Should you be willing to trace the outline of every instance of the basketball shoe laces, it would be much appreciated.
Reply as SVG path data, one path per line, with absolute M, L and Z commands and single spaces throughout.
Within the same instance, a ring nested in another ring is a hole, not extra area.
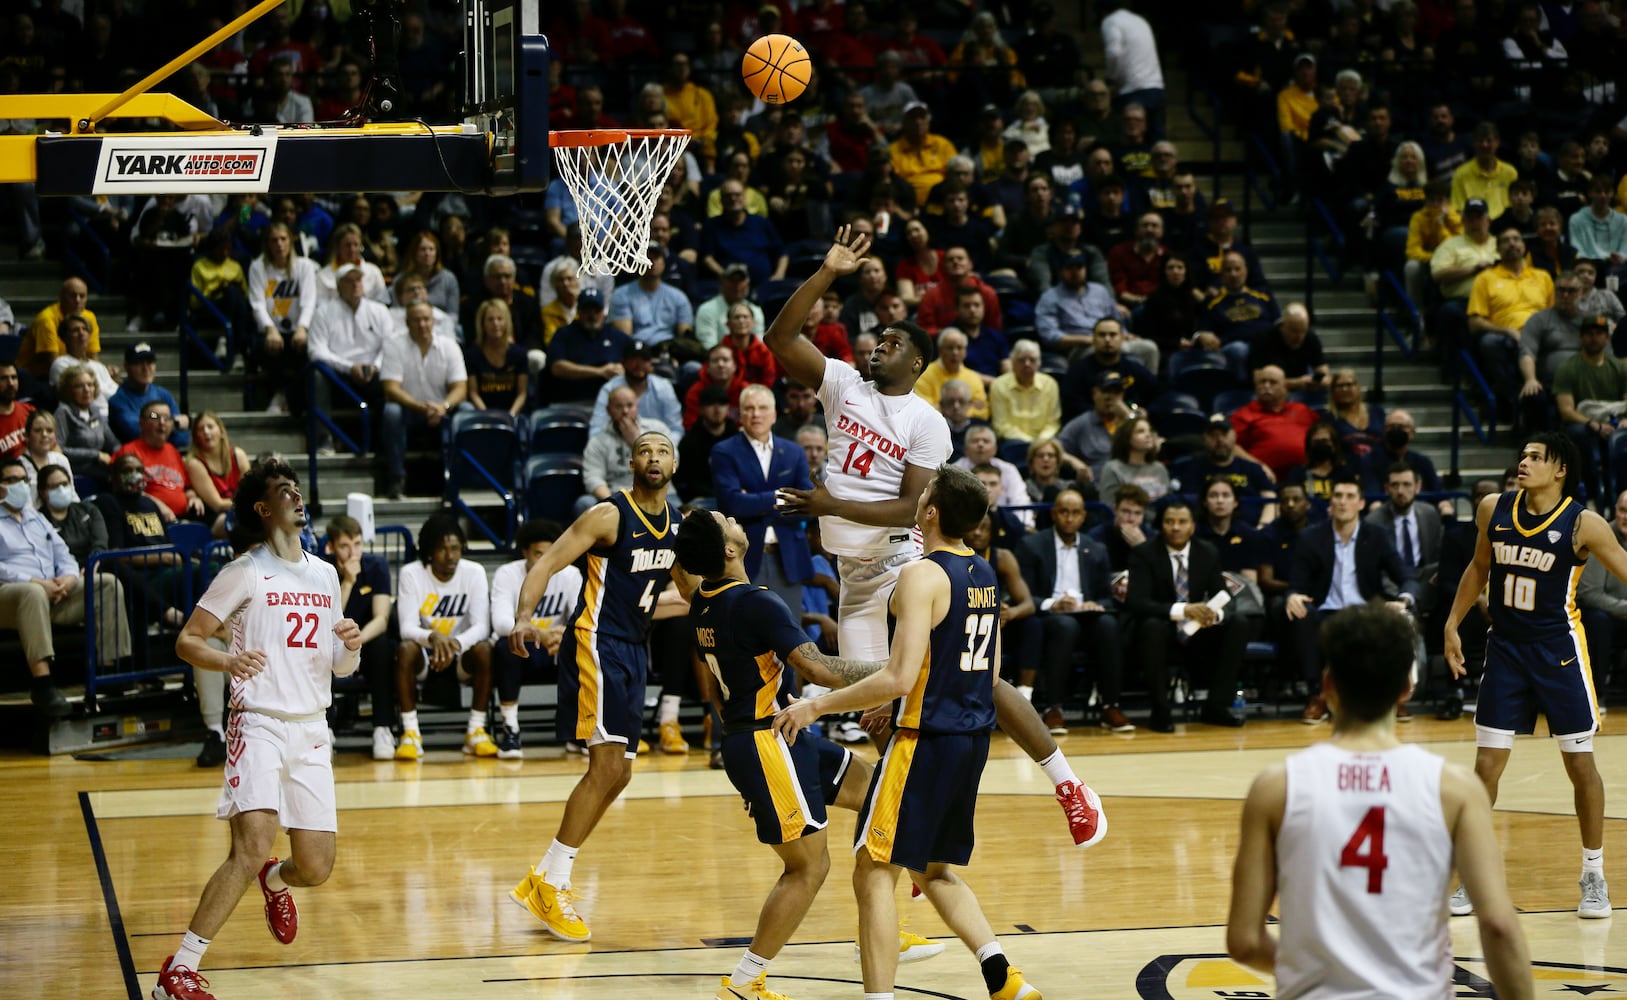
M 269 917 L 275 926 L 285 927 L 296 919 L 296 912 L 293 905 L 290 889 L 272 892 L 268 904 L 270 911 Z
M 582 920 L 574 907 L 574 902 L 579 898 L 579 894 L 572 885 L 556 890 L 556 899 L 560 915 L 569 921 L 578 922 Z
M 1084 843 L 1093 834 L 1098 815 L 1089 805 L 1080 783 L 1069 781 L 1058 787 L 1056 796 L 1064 811 L 1076 843 Z
M 766 985 L 766 973 L 762 973 L 747 987 L 754 990 L 753 996 L 755 1000 L 792 1000 L 789 996 L 770 990 Z
M 183 991 L 182 998 L 211 996 L 205 991 L 210 982 L 196 971 L 186 967 L 172 965 L 166 977 L 168 981 L 163 984 L 167 993 L 171 987 L 179 987 Z

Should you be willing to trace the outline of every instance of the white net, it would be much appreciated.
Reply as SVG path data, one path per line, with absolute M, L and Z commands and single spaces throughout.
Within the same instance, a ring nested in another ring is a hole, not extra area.
M 551 133 L 555 172 L 561 177 L 575 200 L 582 237 L 582 271 L 589 275 L 613 275 L 626 272 L 645 273 L 651 265 L 647 250 L 652 219 L 659 192 L 686 149 L 691 137 L 688 131 L 666 130 L 646 132 Z

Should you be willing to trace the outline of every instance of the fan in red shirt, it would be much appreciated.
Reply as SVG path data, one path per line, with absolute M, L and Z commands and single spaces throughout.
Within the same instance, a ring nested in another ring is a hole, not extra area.
M 1003 332 L 1003 320 L 997 292 L 973 272 L 971 256 L 965 247 L 955 246 L 947 249 L 942 260 L 942 280 L 923 295 L 917 309 L 916 322 L 935 337 L 943 327 L 954 324 L 958 311 L 958 292 L 961 286 L 977 286 L 985 302 L 985 325 Z
M 1162 245 L 1163 221 L 1159 213 L 1149 211 L 1140 216 L 1137 221 L 1136 238 L 1118 244 L 1112 248 L 1108 256 L 1108 264 L 1111 281 L 1119 302 L 1132 308 L 1140 305 L 1160 286 L 1163 266 L 1169 250 Z
M 1305 405 L 1288 399 L 1285 373 L 1278 366 L 1265 366 L 1254 373 L 1256 399 L 1231 414 L 1231 422 L 1236 434 L 1236 443 L 1249 457 L 1271 469 L 1278 481 L 1284 481 L 1290 470 L 1306 462 L 1305 439 L 1307 429 L 1317 422 L 1316 414 Z
M 201 515 L 204 511 L 203 503 L 194 495 L 189 497 L 188 480 L 181 453 L 168 440 L 173 420 L 168 404 L 163 402 L 149 402 L 140 410 L 140 437 L 123 445 L 114 454 L 115 463 L 122 455 L 133 454 L 141 460 L 147 477 L 144 493 L 159 505 L 167 520 L 186 515 Z
M 688 389 L 684 397 L 682 420 L 685 431 L 689 430 L 699 418 L 701 405 L 701 395 L 706 388 L 715 386 L 727 392 L 730 419 L 737 419 L 740 393 L 748 383 L 739 376 L 733 348 L 726 343 L 719 343 L 708 352 L 706 366 L 701 375 Z
M 10 363 L 0 364 L 0 457 L 16 457 L 22 454 L 25 444 L 27 419 L 34 409 L 31 404 L 17 401 L 20 384 L 17 366 Z
M 842 301 L 840 294 L 829 290 L 821 297 L 821 307 L 810 310 L 808 318 L 804 322 L 802 333 L 827 357 L 854 364 L 854 358 L 846 327 L 840 320 Z
M 731 306 L 727 315 L 727 335 L 720 346 L 727 346 L 733 350 L 740 379 L 747 383 L 761 384 L 773 388 L 779 376 L 778 366 L 772 352 L 753 332 L 755 318 L 746 302 L 738 302 Z

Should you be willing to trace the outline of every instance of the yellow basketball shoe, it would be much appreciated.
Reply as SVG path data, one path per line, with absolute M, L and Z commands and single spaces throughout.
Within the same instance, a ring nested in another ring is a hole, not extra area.
M 659 729 L 660 748 L 663 754 L 674 755 L 684 755 L 688 753 L 690 748 L 683 736 L 680 725 L 677 721 L 661 722 Z
M 899 948 L 898 963 L 903 964 L 925 960 L 942 953 L 945 947 L 943 943 L 934 941 L 922 936 L 906 930 L 907 920 L 901 920 L 899 926 Z M 853 949 L 853 960 L 857 962 L 861 961 L 861 947 L 856 942 Z
M 485 729 L 481 727 L 467 734 L 462 750 L 463 754 L 483 758 L 497 756 L 498 748 Z
M 543 880 L 533 870 L 509 894 L 542 923 L 549 933 L 560 940 L 572 943 L 588 942 L 591 938 L 591 932 L 574 908 L 575 894 L 571 888 L 558 889 Z
M 766 973 L 759 976 L 749 984 L 742 986 L 732 985 L 730 976 L 723 977 L 716 995 L 716 1000 L 792 1000 L 788 996 L 771 990 L 766 985 Z
M 1035 988 L 1026 983 L 1020 971 L 1013 967 L 1008 967 L 1006 983 L 1000 990 L 990 995 L 992 1000 L 1043 1000 L 1041 993 Z
M 415 730 L 405 730 L 402 736 L 401 741 L 394 754 L 394 759 L 402 761 L 417 761 L 423 757 L 423 745 L 419 732 Z

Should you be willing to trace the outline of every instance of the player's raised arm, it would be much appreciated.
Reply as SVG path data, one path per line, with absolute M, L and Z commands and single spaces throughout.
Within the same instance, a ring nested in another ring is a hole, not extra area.
M 1255 780 L 1245 800 L 1238 851 L 1234 864 L 1232 894 L 1226 937 L 1228 955 L 1240 964 L 1268 972 L 1274 968 L 1277 941 L 1267 928 L 1267 916 L 1277 891 L 1275 841 L 1285 808 L 1286 796 L 1286 768 L 1278 763 L 1262 772 Z
M 1478 536 L 1474 555 L 1462 577 L 1444 628 L 1444 656 L 1454 679 L 1465 677 L 1464 659 L 1458 627 L 1487 585 L 1492 559 L 1492 550 L 1488 535 L 1488 525 L 1499 499 L 1499 494 L 1492 494 L 1483 499 L 1476 513 L 1477 532 Z
M 904 566 L 891 602 L 897 620 L 893 633 L 889 659 L 885 667 L 849 686 L 809 700 L 796 702 L 776 715 L 775 728 L 790 742 L 797 732 L 823 715 L 868 709 L 903 696 L 913 688 L 929 650 L 931 628 L 947 614 L 950 582 L 942 568 L 933 562 L 924 560 Z
M 514 629 L 510 636 L 510 650 L 517 656 L 527 656 L 526 642 L 531 642 L 541 648 L 544 637 L 531 621 L 530 612 L 541 600 L 553 575 L 573 563 L 594 546 L 614 544 L 619 530 L 620 515 L 614 504 L 600 503 L 583 513 L 527 572 L 516 605 Z
M 1517 914 L 1508 894 L 1502 856 L 1495 835 L 1490 800 L 1480 780 L 1467 770 L 1447 762 L 1443 768 L 1441 780 L 1442 809 L 1453 841 L 1455 864 L 1473 904 L 1487 967 L 1498 996 L 1507 1000 L 1527 1000 L 1534 995 L 1528 947 Z
M 823 383 L 826 357 L 800 332 L 807 317 L 836 278 L 855 272 L 870 247 L 871 239 L 867 234 L 852 235 L 848 226 L 838 228 L 835 241 L 820 269 L 808 278 L 787 301 L 764 335 L 763 339 L 789 377 L 816 389 Z

